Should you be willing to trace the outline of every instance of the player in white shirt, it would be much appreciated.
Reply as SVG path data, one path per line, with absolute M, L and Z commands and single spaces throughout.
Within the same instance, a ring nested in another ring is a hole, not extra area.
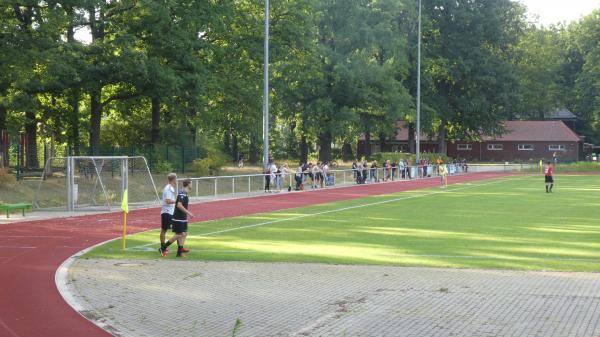
M 176 200 L 176 195 L 175 190 L 177 182 L 177 176 L 175 173 L 171 173 L 167 176 L 168 180 L 168 184 L 164 187 L 162 197 L 161 220 L 161 226 L 160 239 L 161 247 L 165 244 L 165 240 L 166 232 L 171 229 L 172 221 Z

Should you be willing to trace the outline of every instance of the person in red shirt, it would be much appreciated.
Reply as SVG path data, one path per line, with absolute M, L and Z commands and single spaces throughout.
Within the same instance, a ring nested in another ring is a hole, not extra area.
M 548 193 L 552 193 L 553 183 L 553 168 L 551 164 L 551 162 L 547 162 L 547 164 L 544 171 L 545 173 L 546 192 Z

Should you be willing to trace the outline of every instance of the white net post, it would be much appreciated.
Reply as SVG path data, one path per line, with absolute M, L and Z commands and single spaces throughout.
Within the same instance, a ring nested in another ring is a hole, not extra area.
M 67 164 L 67 173 L 66 177 L 67 183 L 67 210 L 71 212 L 75 210 L 75 194 L 74 171 L 74 161 L 73 157 L 68 157 L 66 162 Z
M 128 188 L 128 184 L 129 166 L 129 162 L 128 158 L 123 158 L 121 162 L 121 200 L 123 200 L 124 193 Z

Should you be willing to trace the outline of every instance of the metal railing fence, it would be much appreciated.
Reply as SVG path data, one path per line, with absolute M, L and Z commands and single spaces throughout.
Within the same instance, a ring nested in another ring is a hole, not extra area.
M 361 184 L 383 183 L 392 181 L 421 179 L 438 176 L 438 169 L 436 165 L 430 165 L 423 167 L 417 166 L 390 168 L 368 168 L 337 170 L 329 170 L 326 174 L 321 172 L 322 179 L 311 172 L 284 172 L 275 175 L 265 174 L 256 174 L 223 176 L 191 177 L 192 184 L 190 197 L 196 199 L 219 199 L 250 196 L 267 192 L 283 192 L 303 190 L 312 190 Z M 449 176 L 468 173 L 491 172 L 534 172 L 538 169 L 536 164 L 447 164 Z M 179 188 L 185 178 L 181 178 L 177 180 Z M 269 176 L 269 188 L 267 191 L 267 176 Z M 271 177 L 275 178 L 271 182 Z

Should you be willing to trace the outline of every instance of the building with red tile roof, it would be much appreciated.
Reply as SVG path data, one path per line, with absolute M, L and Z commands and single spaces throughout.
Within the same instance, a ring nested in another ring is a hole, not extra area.
M 456 141 L 448 144 L 448 156 L 483 161 L 533 161 L 544 160 L 575 161 L 579 160 L 584 140 L 561 121 L 506 121 L 505 126 L 505 133 L 499 137 L 483 136 L 481 142 Z
M 483 136 L 481 141 L 456 141 L 447 143 L 448 156 L 455 158 L 464 158 L 469 160 L 486 161 L 536 161 L 543 160 L 576 161 L 580 159 L 583 148 L 583 138 L 578 135 L 562 121 L 550 120 L 548 121 L 505 121 L 505 134 L 498 136 Z M 397 131 L 392 139 L 385 139 L 382 149 L 380 138 L 372 139 L 370 143 L 372 153 L 381 152 L 408 151 L 408 129 L 405 122 L 397 122 Z M 437 138 L 421 134 L 421 147 L 424 151 L 437 152 L 438 144 Z M 364 135 L 361 135 L 358 148 L 360 155 L 365 154 L 364 150 L 366 146 Z

